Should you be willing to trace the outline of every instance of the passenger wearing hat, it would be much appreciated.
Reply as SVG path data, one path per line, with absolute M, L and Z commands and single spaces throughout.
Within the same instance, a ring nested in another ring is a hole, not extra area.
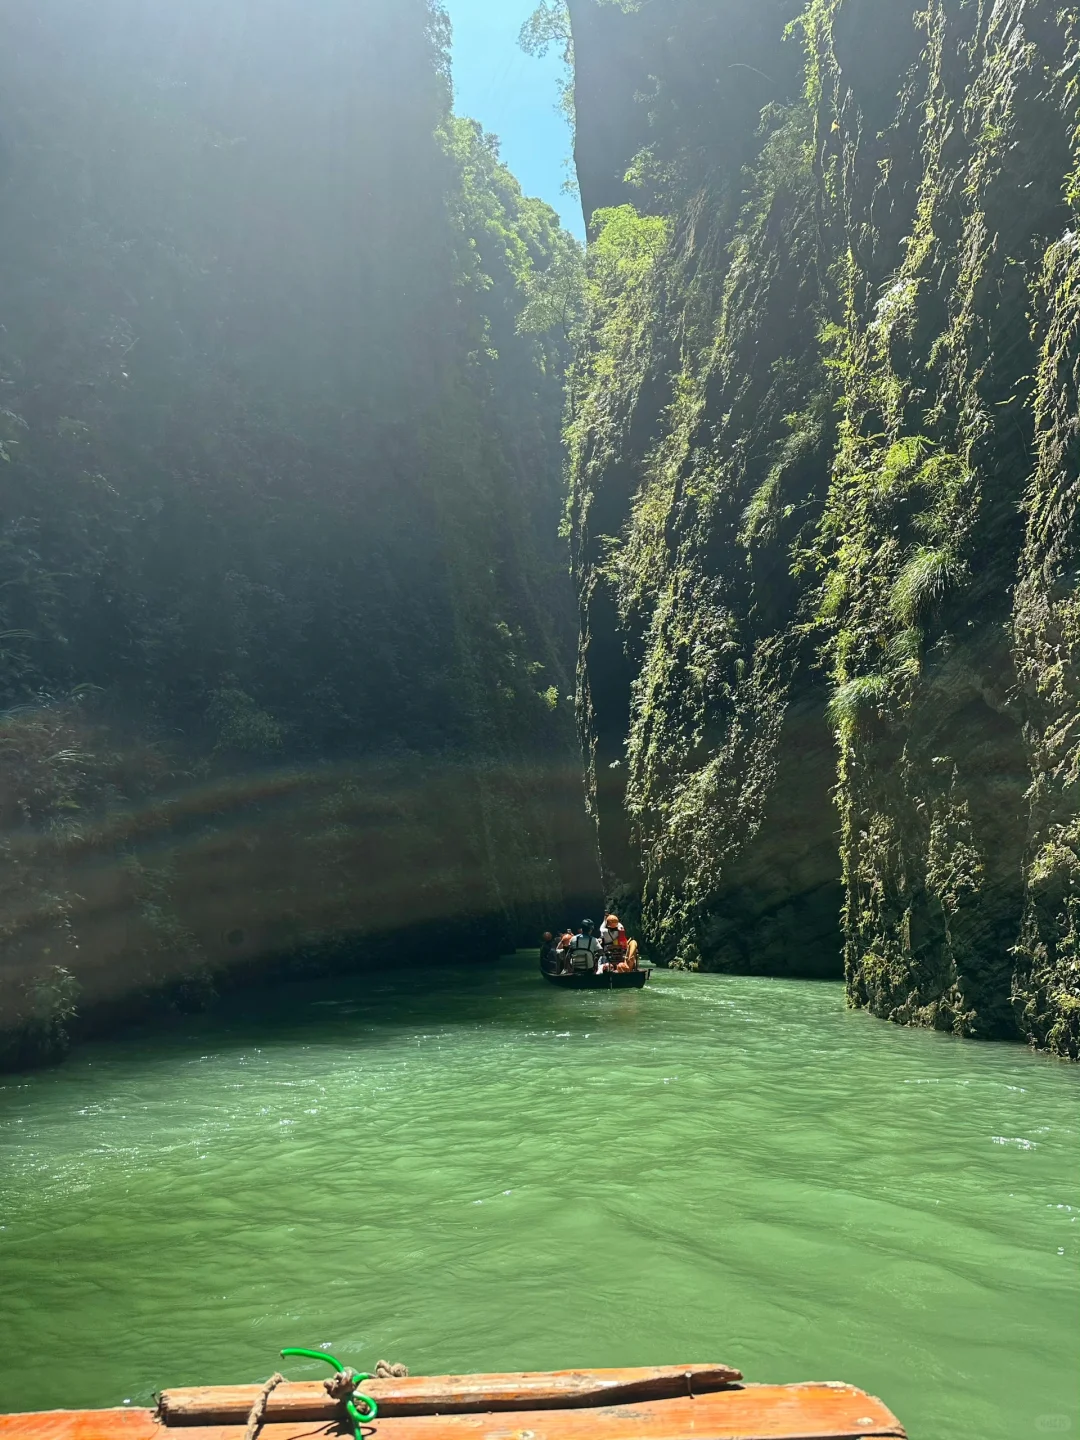
M 604 920 L 599 932 L 600 952 L 599 972 L 614 971 L 626 954 L 626 932 L 619 922 L 619 917 L 610 913 Z
M 599 940 L 606 960 L 613 964 L 617 963 L 623 958 L 628 942 L 625 929 L 620 922 L 618 916 L 612 913 L 607 915 L 599 933 Z
M 600 940 L 604 955 L 600 969 L 610 968 L 619 972 L 637 970 L 638 941 L 628 939 L 625 928 L 620 922 L 618 916 L 612 913 L 607 916 L 600 932 Z

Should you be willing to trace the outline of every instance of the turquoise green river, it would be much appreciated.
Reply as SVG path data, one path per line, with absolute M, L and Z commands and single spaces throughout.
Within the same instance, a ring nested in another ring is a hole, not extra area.
M 659 973 L 644 992 L 562 994 L 543 984 L 530 956 L 462 972 L 430 971 L 284 988 L 115 1042 L 82 1045 L 63 1068 L 0 1081 L 0 1410 L 148 1403 L 158 1387 L 265 1379 L 284 1345 L 324 1347 L 362 1370 L 384 1357 L 427 1372 L 725 1361 L 755 1380 L 845 1379 L 883 1397 L 917 1440 L 1010 1440 L 1080 1431 L 1080 1109 L 1080 1070 L 1013 1048 L 903 1030 L 846 1010 L 840 985 Z M 316 1362 L 292 1361 L 293 1379 L 325 1374 Z

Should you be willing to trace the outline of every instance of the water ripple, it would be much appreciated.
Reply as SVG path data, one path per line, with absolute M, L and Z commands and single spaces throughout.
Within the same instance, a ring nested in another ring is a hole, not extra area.
M 141 1402 L 162 1385 L 264 1379 L 283 1344 L 324 1345 L 361 1367 L 392 1351 L 418 1370 L 447 1370 L 730 1360 L 757 1380 L 846 1378 L 886 1397 L 918 1440 L 1017 1440 L 1047 1413 L 1076 1414 L 1072 1372 L 1080 1330 L 1074 1298 L 1078 1272 L 1077 1070 L 1012 1049 L 899 1030 L 846 1011 L 839 986 L 662 973 L 640 994 L 564 994 L 541 985 L 528 964 L 507 962 L 487 971 L 302 988 L 244 1000 L 244 1013 L 177 1022 L 135 1041 L 84 1047 L 65 1068 L 0 1085 L 0 1408 Z

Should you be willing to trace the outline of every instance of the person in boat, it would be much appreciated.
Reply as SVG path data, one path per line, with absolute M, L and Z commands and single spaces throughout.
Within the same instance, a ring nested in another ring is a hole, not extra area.
M 615 914 L 607 914 L 599 933 L 599 939 L 605 962 L 614 967 L 624 957 L 628 943 L 625 929 Z
M 601 928 L 600 939 L 603 955 L 601 969 L 610 969 L 620 973 L 625 973 L 637 969 L 638 942 L 628 938 L 625 928 L 619 920 L 618 916 L 612 913 L 606 916 L 604 924 Z
M 574 937 L 573 932 L 567 929 L 560 937 L 555 950 L 555 956 L 558 966 L 558 973 L 569 973 L 571 969 L 569 954 Z
M 540 949 L 540 961 L 541 969 L 547 973 L 557 973 L 560 967 L 553 935 L 551 931 L 545 931 L 542 936 L 542 943 Z
M 601 950 L 600 943 L 593 932 L 595 927 L 591 920 L 586 919 L 582 922 L 580 931 L 571 937 L 566 953 L 570 969 L 574 971 L 596 970 L 601 958 Z
M 636 939 L 628 939 L 626 952 L 615 968 L 620 973 L 635 971 L 639 968 L 637 959 L 639 946 Z

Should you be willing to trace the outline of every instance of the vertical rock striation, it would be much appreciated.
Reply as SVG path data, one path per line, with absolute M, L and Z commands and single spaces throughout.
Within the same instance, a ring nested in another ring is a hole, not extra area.
M 577 145 L 585 203 L 593 197 L 588 341 L 575 378 L 570 435 L 574 542 L 582 605 L 582 718 L 592 749 L 592 790 L 612 885 L 640 896 L 645 933 L 664 959 L 710 967 L 827 974 L 843 952 L 851 1000 L 884 1017 L 987 1037 L 1019 1036 L 1072 1056 L 1078 1045 L 1076 730 L 1077 247 L 1076 242 L 1076 7 L 1012 0 L 989 6 L 934 0 L 918 13 L 883 0 L 814 0 L 809 4 L 657 0 L 628 13 L 601 0 L 572 0 L 579 96 L 620 86 L 636 95 L 636 154 L 628 156 L 583 105 Z M 602 30 L 621 36 L 606 50 L 594 42 Z

